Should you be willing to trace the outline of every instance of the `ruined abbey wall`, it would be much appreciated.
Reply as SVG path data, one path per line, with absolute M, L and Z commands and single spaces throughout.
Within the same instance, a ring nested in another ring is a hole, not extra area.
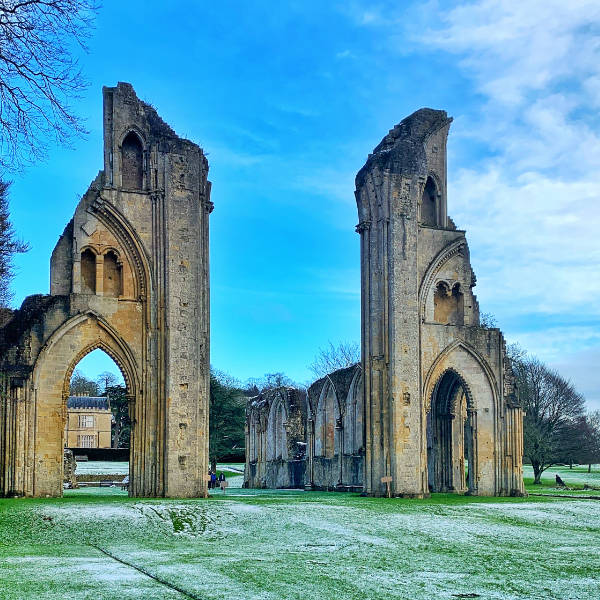
M 332 373 L 316 381 L 306 391 L 292 388 L 279 388 L 267 391 L 249 400 L 246 415 L 246 455 L 245 486 L 265 488 L 301 488 L 315 490 L 362 490 L 364 457 L 362 381 L 360 364 Z
M 208 465 L 209 330 L 208 217 L 212 209 L 207 161 L 200 147 L 176 135 L 151 106 L 139 100 L 130 84 L 120 83 L 114 88 L 104 88 L 104 137 L 103 168 L 83 196 L 57 244 L 51 258 L 50 295 L 28 297 L 0 329 L 0 424 L 0 495 L 53 496 L 62 495 L 64 430 L 70 377 L 79 360 L 98 347 L 111 356 L 122 370 L 126 384 L 132 421 L 132 441 L 130 467 L 131 495 L 193 497 L 207 493 L 204 478 Z
M 522 470 L 522 411 L 516 400 L 511 368 L 501 330 L 481 326 L 477 299 L 473 293 L 475 281 L 464 231 L 457 229 L 447 212 L 446 141 L 451 121 L 443 111 L 423 109 L 406 118 L 383 138 L 356 177 L 356 198 L 359 216 L 357 231 L 361 237 L 362 364 L 351 386 L 340 385 L 341 370 L 312 385 L 307 394 L 305 487 L 316 489 L 362 489 L 375 497 L 389 493 L 396 496 L 422 497 L 436 491 L 491 495 L 523 495 Z M 264 478 L 259 481 L 246 477 L 247 485 L 278 486 L 282 482 Z M 260 456 L 246 469 L 261 472 Z M 269 431 L 268 414 L 265 418 L 265 431 Z

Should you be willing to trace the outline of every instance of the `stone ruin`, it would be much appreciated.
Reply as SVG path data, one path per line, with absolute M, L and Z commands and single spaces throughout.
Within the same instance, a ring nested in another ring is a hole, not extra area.
M 522 471 L 523 412 L 515 397 L 512 371 L 500 329 L 481 326 L 465 232 L 457 228 L 447 213 L 446 141 L 451 121 L 443 111 L 421 109 L 402 121 L 383 138 L 356 177 L 356 197 L 359 219 L 356 230 L 361 236 L 362 364 L 338 371 L 314 383 L 307 392 L 289 389 L 271 391 L 248 402 L 246 423 L 247 443 L 245 485 L 249 487 L 302 487 L 308 489 L 364 490 L 368 495 L 383 496 L 389 483 L 391 496 L 423 497 L 434 491 L 503 496 L 524 494 Z M 285 399 L 294 396 L 293 408 Z M 294 450 L 305 447 L 304 455 Z
M 70 377 L 76 365 L 85 355 L 100 347 L 120 366 L 126 384 L 132 424 L 130 459 L 130 495 L 139 496 L 199 497 L 207 494 L 208 448 L 209 328 L 208 227 L 211 207 L 207 160 L 199 146 L 177 136 L 150 105 L 138 99 L 130 84 L 120 83 L 116 87 L 103 89 L 104 165 L 81 200 L 51 255 L 50 294 L 27 297 L 19 310 L 0 314 L 0 495 L 61 496 L 63 487 L 63 442 Z
M 457 229 L 447 213 L 446 172 L 446 140 L 451 121 L 443 111 L 421 109 L 395 126 L 374 150 L 355 179 L 361 254 L 362 364 L 331 373 L 305 391 L 282 387 L 251 399 L 247 409 L 245 486 L 361 490 L 368 494 L 401 496 L 420 497 L 439 491 L 489 495 L 523 495 L 522 470 L 523 413 L 515 397 L 512 373 L 500 330 L 481 326 L 465 232 Z M 130 84 L 104 89 L 104 166 L 80 201 L 51 256 L 50 294 L 27 297 L 18 311 L 0 311 L 0 495 L 55 496 L 62 495 L 64 430 L 70 377 L 79 360 L 98 347 L 112 357 L 122 371 L 127 388 L 132 426 L 129 493 L 134 496 L 198 497 L 207 495 L 209 371 L 209 309 L 208 232 L 211 204 L 207 161 L 201 147 L 176 135 L 150 105 L 139 100 Z

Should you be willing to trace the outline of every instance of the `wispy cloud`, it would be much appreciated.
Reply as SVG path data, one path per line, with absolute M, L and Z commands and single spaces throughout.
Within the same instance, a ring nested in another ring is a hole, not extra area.
M 597 179 L 600 168 L 600 129 L 596 115 L 600 96 L 600 3 L 590 0 L 510 2 L 498 0 L 484 0 L 455 7 L 419 39 L 422 46 L 458 55 L 461 69 L 485 100 L 481 111 L 458 121 L 464 135 L 485 144 L 494 154 L 451 174 L 449 204 L 459 226 L 467 228 L 480 283 L 480 295 L 491 304 L 502 322 L 502 314 L 527 314 L 538 324 L 534 331 L 514 331 L 515 338 L 543 358 L 577 376 L 579 382 L 596 401 L 600 398 L 600 384 L 586 372 L 576 368 L 580 352 L 588 358 L 600 349 L 598 326 L 600 304 L 595 300 L 600 294 L 598 224 L 600 220 L 600 190 Z M 542 328 L 547 315 L 576 315 L 583 325 L 569 328 Z

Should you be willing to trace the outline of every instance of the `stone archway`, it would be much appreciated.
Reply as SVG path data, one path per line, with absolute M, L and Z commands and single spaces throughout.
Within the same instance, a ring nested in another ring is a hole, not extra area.
M 121 83 L 116 88 L 104 88 L 104 167 L 80 200 L 51 256 L 50 295 L 30 296 L 0 327 L 0 495 L 57 496 L 62 494 L 62 441 L 69 376 L 76 363 L 94 348 L 102 348 L 122 369 L 128 388 L 133 429 L 130 494 L 137 496 L 199 497 L 207 495 L 209 374 L 209 313 L 208 218 L 212 209 L 207 161 L 200 147 L 175 135 L 151 106 L 139 100 L 130 85 Z M 123 147 L 118 140 L 133 141 Z
M 75 367 L 84 356 L 96 349 L 100 348 L 112 358 L 122 371 L 132 407 L 134 407 L 139 388 L 139 373 L 132 351 L 99 316 L 88 313 L 71 319 L 56 331 L 38 357 L 34 367 L 33 384 L 36 403 L 34 418 L 35 441 L 33 449 L 33 466 L 31 488 L 33 496 L 58 496 L 62 494 L 63 466 L 64 428 L 66 416 L 66 404 L 69 393 L 69 381 Z M 135 445 L 136 418 L 132 422 L 132 442 L 130 456 L 131 493 L 135 496 L 143 475 L 139 470 L 139 461 L 135 460 L 141 449 Z
M 467 492 L 474 495 L 477 490 L 476 461 L 477 433 L 476 410 L 468 388 L 463 378 L 453 369 L 448 369 L 441 375 L 433 389 L 426 421 L 428 487 L 430 492 Z

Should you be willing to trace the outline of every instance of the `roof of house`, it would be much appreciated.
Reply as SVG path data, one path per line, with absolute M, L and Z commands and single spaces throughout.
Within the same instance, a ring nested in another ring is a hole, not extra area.
M 76 396 L 69 396 L 67 402 L 67 409 L 85 409 L 108 410 L 110 409 L 109 402 L 107 397 Z

